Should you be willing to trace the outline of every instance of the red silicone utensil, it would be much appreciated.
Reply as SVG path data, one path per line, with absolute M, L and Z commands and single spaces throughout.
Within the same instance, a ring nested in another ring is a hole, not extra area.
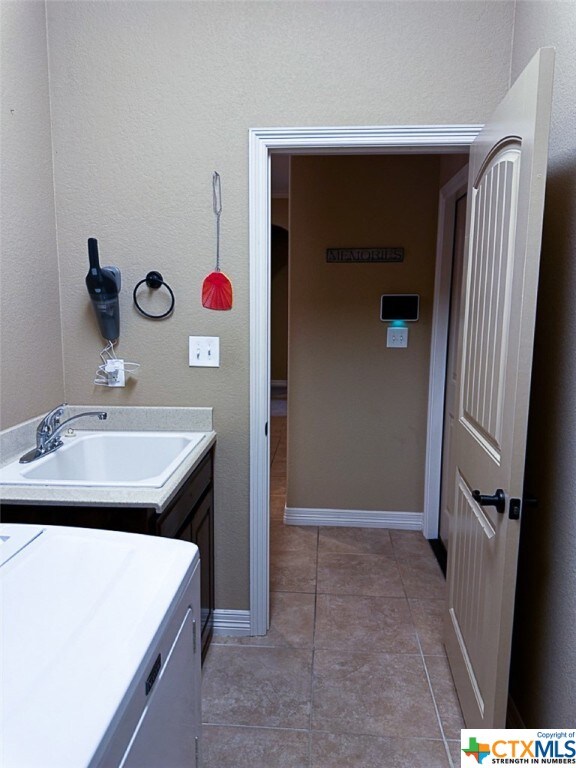
M 231 310 L 233 302 L 233 291 L 231 281 L 220 269 L 220 216 L 222 211 L 221 194 L 221 185 L 219 173 L 213 172 L 213 207 L 216 218 L 216 266 L 215 271 L 211 272 L 204 280 L 202 288 L 202 303 L 203 307 L 213 310 Z

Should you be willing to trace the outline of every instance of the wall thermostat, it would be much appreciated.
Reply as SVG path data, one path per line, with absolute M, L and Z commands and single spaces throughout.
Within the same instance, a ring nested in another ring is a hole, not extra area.
M 381 296 L 380 317 L 381 321 L 386 322 L 402 321 L 407 322 L 415 322 L 419 320 L 419 294 L 386 294 Z

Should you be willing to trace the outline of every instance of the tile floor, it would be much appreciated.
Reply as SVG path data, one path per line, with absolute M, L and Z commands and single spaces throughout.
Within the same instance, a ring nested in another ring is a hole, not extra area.
M 215 637 L 203 673 L 204 768 L 441 768 L 460 766 L 459 739 L 463 722 L 442 642 L 442 616 L 444 580 L 430 547 L 419 533 L 376 529 L 296 527 L 283 525 L 286 460 L 286 417 L 273 415 L 271 434 L 271 628 L 266 637 L 249 638 Z

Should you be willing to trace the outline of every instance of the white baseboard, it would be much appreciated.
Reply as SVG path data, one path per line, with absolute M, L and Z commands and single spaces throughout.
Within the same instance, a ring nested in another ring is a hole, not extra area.
M 289 525 L 331 526 L 352 527 L 383 528 L 407 530 L 422 530 L 423 524 L 423 513 L 417 512 L 371 511 L 357 510 L 289 508 L 285 507 L 284 522 Z
M 215 636 L 249 636 L 251 632 L 250 611 L 246 610 L 239 611 L 220 609 L 215 609 L 213 617 L 213 631 Z

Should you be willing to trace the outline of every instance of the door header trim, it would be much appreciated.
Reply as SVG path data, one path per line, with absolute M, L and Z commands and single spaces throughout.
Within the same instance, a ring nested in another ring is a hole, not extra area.
M 450 153 L 467 152 L 471 144 L 481 130 L 482 125 L 429 125 L 431 126 L 306 127 L 284 128 L 258 128 L 250 129 L 250 139 L 264 143 L 271 153 L 327 153 L 344 151 L 348 154 L 356 150 L 364 154 L 401 152 L 407 149 L 413 152 L 416 146 L 426 153 Z

